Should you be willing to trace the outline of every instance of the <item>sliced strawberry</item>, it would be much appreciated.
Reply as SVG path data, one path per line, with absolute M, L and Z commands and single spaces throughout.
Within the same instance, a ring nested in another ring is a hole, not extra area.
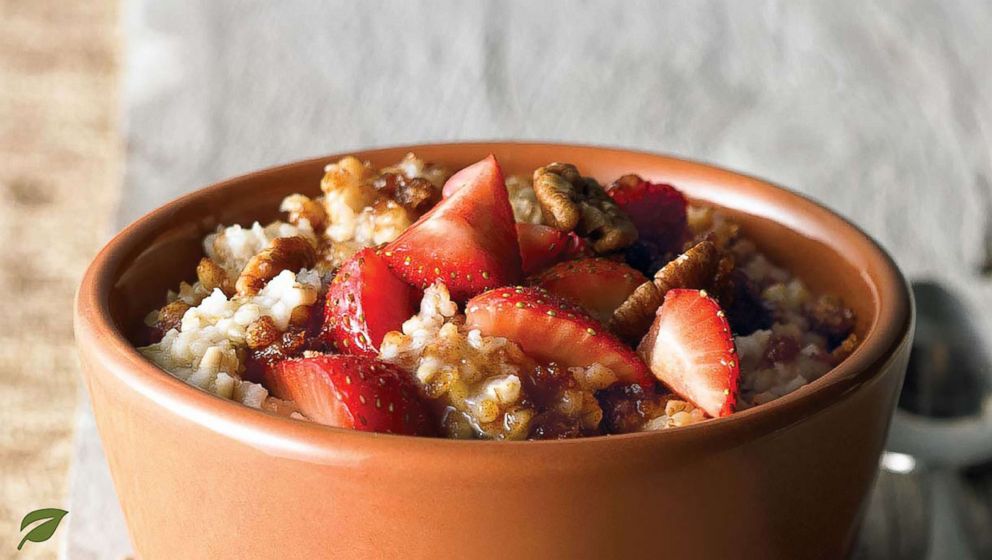
M 374 356 L 378 354 L 378 347 L 387 331 L 400 330 L 402 323 L 415 313 L 419 298 L 416 291 L 394 275 L 382 257 L 372 248 L 366 248 L 356 254 L 341 267 L 328 289 L 324 310 L 323 337 L 340 352 L 359 355 Z
M 490 157 L 457 173 L 460 187 L 382 249 L 382 254 L 393 271 L 406 282 L 420 288 L 425 288 L 437 281 L 444 282 L 455 300 L 463 301 L 487 289 L 517 282 L 521 277 L 520 253 L 512 211 L 501 171 L 494 157 Z
M 294 402 L 306 417 L 321 424 L 364 431 L 417 435 L 433 435 L 435 431 L 428 409 L 421 399 L 413 382 L 407 374 L 391 365 L 370 357 L 341 355 L 323 355 L 315 357 L 287 360 L 279 363 L 266 372 L 266 385 L 276 397 Z
M 557 262 L 590 255 L 591 252 L 586 241 L 572 232 L 564 232 L 545 225 L 525 223 L 517 223 L 516 228 L 520 249 L 523 271 L 524 275 L 530 275 L 541 271 Z
M 539 361 L 567 367 L 583 367 L 598 363 L 609 368 L 625 383 L 636 383 L 648 387 L 653 387 L 655 382 L 643 361 L 627 346 L 611 334 L 598 322 L 590 317 L 579 307 L 538 287 L 507 287 L 485 292 L 466 303 L 466 327 L 478 329 L 485 335 L 503 337 L 518 343 L 526 354 Z
M 594 318 L 602 322 L 608 321 L 614 312 L 637 287 L 648 280 L 643 274 L 623 263 L 611 259 L 599 258 L 586 258 L 559 263 L 534 278 L 532 283 L 546 289 L 550 292 L 576 303 Z
M 488 159 L 466 167 L 451 175 L 442 187 L 442 198 L 448 198 L 463 187 L 473 183 L 477 180 L 480 172 L 480 168 Z M 495 161 L 494 155 L 488 156 Z
M 607 192 L 624 212 L 630 217 L 638 231 L 639 239 L 658 246 L 661 252 L 679 249 L 684 239 L 687 229 L 687 218 L 686 214 L 687 202 L 683 194 L 671 185 L 649 182 L 636 175 L 625 175 L 612 184 Z
M 668 291 L 651 328 L 637 349 L 657 378 L 675 392 L 691 402 L 713 417 L 729 415 L 735 410 L 740 371 L 735 348 L 729 325 L 719 304 L 702 290 L 674 289 Z
M 517 223 L 516 228 L 521 256 L 523 274 L 529 275 L 544 269 L 558 261 L 561 254 L 565 249 L 568 240 L 567 233 L 558 230 L 549 226 L 526 223 Z

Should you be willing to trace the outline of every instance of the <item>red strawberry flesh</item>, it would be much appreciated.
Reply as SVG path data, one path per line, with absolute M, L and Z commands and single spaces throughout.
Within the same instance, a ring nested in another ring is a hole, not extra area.
M 339 352 L 359 355 L 374 356 L 378 354 L 378 348 L 386 332 L 400 329 L 403 322 L 414 314 L 419 298 L 417 291 L 395 276 L 381 256 L 371 247 L 357 253 L 342 266 L 328 288 L 324 311 L 324 336 Z
M 459 187 L 382 250 L 382 254 L 392 270 L 406 282 L 419 288 L 425 288 L 437 281 L 445 282 L 454 300 L 463 301 L 488 289 L 518 282 L 521 277 L 520 251 L 513 216 L 501 170 L 494 157 L 489 157 L 457 173 Z
M 520 345 L 525 353 L 537 360 L 566 367 L 585 367 L 598 363 L 612 370 L 622 382 L 640 384 L 646 387 L 654 387 L 655 381 L 644 363 L 632 350 L 611 334 L 597 321 L 588 316 L 581 308 L 540 288 L 534 287 L 506 287 L 489 291 L 474 298 L 466 304 L 466 327 L 480 330 L 483 335 L 504 337 Z
M 529 275 L 542 271 L 558 262 L 590 254 L 586 241 L 572 232 L 564 232 L 546 225 L 523 223 L 517 223 L 516 227 L 520 249 L 523 273 Z
M 428 409 L 421 399 L 414 384 L 407 374 L 393 366 L 370 357 L 341 355 L 323 355 L 315 357 L 287 360 L 279 363 L 266 372 L 266 384 L 277 398 L 293 401 L 304 415 L 315 422 L 331 426 L 366 431 L 413 435 L 434 435 L 434 429 Z
M 603 258 L 590 258 L 568 261 L 557 264 L 533 279 L 532 283 L 577 304 L 593 317 L 602 322 L 607 322 L 614 312 L 638 286 L 648 281 L 643 274 L 623 263 Z
M 735 409 L 739 381 L 739 365 L 729 325 L 718 303 L 701 290 L 675 289 L 668 291 L 651 328 L 637 349 L 657 378 L 674 392 L 694 404 L 713 417 L 730 415 Z
M 662 252 L 679 249 L 687 231 L 687 200 L 681 192 L 671 185 L 649 182 L 636 175 L 625 175 L 613 183 L 607 191 L 620 208 L 630 217 L 638 231 L 639 239 L 658 246 Z

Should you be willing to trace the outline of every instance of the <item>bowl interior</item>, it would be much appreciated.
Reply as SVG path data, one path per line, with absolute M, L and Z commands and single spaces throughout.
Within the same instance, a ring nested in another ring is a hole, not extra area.
M 864 263 L 852 262 L 852 255 L 841 252 L 847 231 L 829 231 L 829 227 L 813 222 L 814 215 L 796 215 L 816 208 L 800 208 L 810 203 L 793 193 L 764 188 L 755 193 L 753 179 L 677 160 L 654 156 L 626 158 L 569 146 L 556 149 L 500 150 L 498 146 L 453 151 L 430 146 L 415 149 L 418 155 L 456 170 L 484 157 L 490 151 L 495 152 L 506 174 L 526 174 L 551 161 L 568 161 L 576 164 L 582 173 L 607 183 L 626 173 L 637 173 L 649 179 L 674 184 L 695 201 L 723 208 L 774 262 L 794 272 L 816 292 L 839 295 L 857 313 L 857 333 L 862 338 L 876 318 L 878 307 L 877 295 L 865 281 Z M 166 291 L 177 287 L 180 280 L 195 281 L 195 267 L 202 254 L 202 238 L 220 225 L 263 223 L 279 218 L 278 206 L 283 197 L 294 192 L 317 196 L 324 165 L 337 159 L 333 156 L 244 176 L 187 196 L 167 206 L 168 213 L 153 232 L 143 228 L 141 239 L 133 239 L 134 254 L 125 259 L 110 299 L 115 323 L 126 334 L 133 333 L 147 312 L 163 304 Z M 409 148 L 356 152 L 377 167 L 395 163 Z
M 839 295 L 857 314 L 856 331 L 863 343 L 843 365 L 797 393 L 808 393 L 843 376 L 852 377 L 885 358 L 908 331 L 910 305 L 905 283 L 889 257 L 869 238 L 846 221 L 802 196 L 760 180 L 694 162 L 650 154 L 585 146 L 542 144 L 481 143 L 418 146 L 351 152 L 378 167 L 396 162 L 408 151 L 456 170 L 494 152 L 507 175 L 525 173 L 555 160 L 575 163 L 582 173 L 607 183 L 626 173 L 637 173 L 650 180 L 672 183 L 696 201 L 718 206 L 734 218 L 770 259 L 801 277 L 813 291 Z M 162 305 L 166 291 L 175 288 L 181 280 L 193 281 L 203 237 L 219 225 L 264 223 L 278 217 L 279 201 L 290 193 L 318 194 L 324 166 L 340 157 L 335 155 L 278 167 L 235 178 L 182 197 L 146 215 L 120 233 L 97 258 L 88 275 L 98 279 L 95 283 L 85 279 L 80 294 L 83 308 L 91 295 L 97 315 L 109 312 L 107 330 L 118 337 L 134 333 L 148 311 Z M 721 423 L 799 398 L 795 394 L 717 422 Z

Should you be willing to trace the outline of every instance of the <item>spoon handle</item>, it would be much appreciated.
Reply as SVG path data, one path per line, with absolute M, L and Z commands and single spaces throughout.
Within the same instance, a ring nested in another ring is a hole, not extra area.
M 968 545 L 968 537 L 965 533 L 964 526 L 960 513 L 961 496 L 965 490 L 956 471 L 949 469 L 936 469 L 928 474 L 932 507 L 930 517 L 930 543 L 927 558 L 931 560 L 956 559 L 965 560 L 976 560 L 976 557 Z

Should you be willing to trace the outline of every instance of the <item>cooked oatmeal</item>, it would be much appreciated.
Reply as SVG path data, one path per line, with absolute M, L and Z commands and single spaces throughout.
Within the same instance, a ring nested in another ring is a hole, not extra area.
M 178 327 L 168 330 L 160 341 L 140 349 L 144 355 L 171 373 L 191 384 L 216 394 L 257 408 L 268 394 L 263 386 L 239 379 L 243 373 L 247 328 L 261 317 L 269 317 L 278 329 L 285 330 L 288 326 L 293 312 L 297 307 L 314 305 L 321 286 L 319 276 L 311 271 L 301 270 L 297 275 L 285 269 L 269 282 L 257 295 L 245 297 L 237 296 L 229 298 L 218 288 L 185 312 Z M 157 312 L 153 312 L 147 321 L 153 323 L 158 322 Z
M 837 297 L 812 293 L 799 278 L 768 260 L 731 219 L 710 207 L 688 204 L 677 188 L 628 175 L 604 187 L 572 165 L 554 163 L 535 171 L 538 183 L 526 175 L 503 177 L 492 157 L 466 169 L 466 186 L 445 189 L 450 171 L 409 154 L 396 164 L 378 169 L 352 156 L 328 164 L 317 193 L 287 195 L 279 207 L 286 219 L 265 224 L 221 226 L 203 239 L 204 255 L 191 282 L 181 282 L 145 320 L 154 342 L 139 348 L 143 355 L 176 377 L 213 394 L 280 415 L 359 429 L 404 433 L 402 419 L 422 410 L 434 419 L 437 434 L 454 438 L 551 439 L 677 428 L 764 404 L 819 379 L 857 346 L 854 316 Z M 520 275 L 520 259 L 548 268 L 557 261 L 583 259 L 583 266 L 562 266 L 547 274 Z M 471 283 L 498 274 L 530 287 L 500 292 Z M 326 372 L 329 390 L 296 385 L 318 365 L 344 369 Z M 324 360 L 340 353 L 360 356 L 350 360 Z M 323 303 L 334 280 L 334 305 Z M 451 297 L 468 292 L 471 301 Z

